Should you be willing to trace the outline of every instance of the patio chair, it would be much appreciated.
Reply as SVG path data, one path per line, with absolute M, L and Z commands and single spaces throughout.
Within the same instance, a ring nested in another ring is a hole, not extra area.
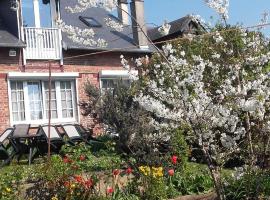
M 16 124 L 18 125 L 14 125 L 14 128 L 12 136 L 10 137 L 10 141 L 15 151 L 15 155 L 17 156 L 17 162 L 19 162 L 19 161 L 24 154 L 29 154 L 30 149 L 29 142 L 27 145 L 27 139 L 30 127 L 30 124 Z
M 41 154 L 44 154 L 48 152 L 48 144 L 49 138 L 50 138 L 51 151 L 58 154 L 60 152 L 62 145 L 66 144 L 65 143 L 63 139 L 60 135 L 56 127 L 54 126 L 50 126 L 50 137 L 49 137 L 49 126 L 47 125 L 42 125 L 44 126 L 39 126 L 37 133 L 37 135 L 41 136 L 35 141 L 35 146 L 37 146 L 38 150 Z
M 71 145 L 75 145 L 77 143 L 86 142 L 84 143 L 91 144 L 85 139 L 87 138 L 83 137 L 76 127 L 75 125 L 71 124 L 67 124 L 65 125 L 61 125 L 61 127 L 64 131 L 65 135 L 68 137 L 68 141 Z
M 90 144 L 95 141 L 96 142 L 102 142 L 97 139 L 92 137 L 88 131 L 81 126 L 77 124 L 66 124 L 61 126 L 68 138 L 68 142 L 74 145 L 79 142 L 85 142 L 86 144 Z
M 12 133 L 15 130 L 12 128 L 7 128 L 0 136 L 0 160 L 3 162 L 0 164 L 0 168 L 1 167 L 10 163 L 10 162 L 14 156 L 15 155 L 15 151 L 11 145 L 11 143 L 9 141 L 9 137 Z M 9 154 L 9 149 L 10 145 L 12 148 L 12 150 Z

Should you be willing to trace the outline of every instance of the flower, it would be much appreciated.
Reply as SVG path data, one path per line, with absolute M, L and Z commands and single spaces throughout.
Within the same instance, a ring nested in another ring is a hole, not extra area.
M 93 185 L 93 180 L 91 178 L 87 180 L 84 182 L 85 187 L 87 188 L 91 188 Z
M 126 170 L 126 174 L 128 174 L 128 175 L 132 173 L 133 169 L 132 171 L 132 168 L 128 167 Z
M 152 167 L 152 174 L 154 178 L 158 178 L 163 177 L 163 169 L 164 168 L 160 167 L 155 168 L 157 167 Z
M 70 188 L 70 182 L 69 181 L 65 181 L 64 184 L 64 186 L 68 188 L 69 186 Z
M 177 159 L 179 158 L 175 155 L 174 154 L 171 158 L 171 162 L 175 165 L 177 164 Z
M 119 175 L 120 171 L 119 169 L 114 169 L 113 172 L 114 177 L 115 176 Z
M 63 158 L 63 162 L 66 163 L 72 163 L 72 161 L 68 156 L 64 156 Z
M 114 191 L 115 190 L 111 187 L 107 187 L 107 191 L 106 189 L 107 194 L 112 194 Z
M 11 188 L 7 187 L 6 190 L 8 193 L 11 192 Z
M 169 171 L 168 169 L 168 174 L 169 176 L 173 176 L 174 174 L 174 169 L 170 169 Z
M 74 180 L 75 178 L 76 182 L 81 183 L 83 182 L 83 180 L 82 176 L 78 175 L 74 175 Z
M 84 161 L 86 158 L 86 156 L 84 155 L 80 155 L 79 159 L 80 161 Z
M 140 166 L 139 169 L 142 173 L 146 176 L 150 175 L 150 171 L 151 171 L 149 166 Z
M 58 200 L 57 196 L 55 196 L 50 199 L 52 200 Z

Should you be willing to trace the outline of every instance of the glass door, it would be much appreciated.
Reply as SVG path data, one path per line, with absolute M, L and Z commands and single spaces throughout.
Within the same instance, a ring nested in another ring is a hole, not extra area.
M 55 3 L 50 4 L 50 0 L 23 0 L 22 3 L 22 4 L 23 26 L 26 27 L 37 27 L 35 28 L 45 27 L 49 28 L 52 27 L 52 14 L 51 10 L 54 9 L 55 9 Z

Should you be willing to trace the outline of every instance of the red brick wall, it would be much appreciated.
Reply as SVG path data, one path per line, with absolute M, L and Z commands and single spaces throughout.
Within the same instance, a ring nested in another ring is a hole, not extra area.
M 52 72 L 79 72 L 81 77 L 77 78 L 78 98 L 78 102 L 87 101 L 87 97 L 84 90 L 84 84 L 88 81 L 93 84 L 99 87 L 99 80 L 98 73 L 102 70 L 116 70 L 123 69 L 120 63 L 120 53 L 108 53 L 103 55 L 87 56 L 83 57 L 69 58 L 77 54 L 65 52 L 64 56 L 68 59 L 64 59 L 64 64 L 62 67 L 59 62 L 51 62 L 51 66 Z M 19 61 L 19 56 L 15 57 L 6 57 L 6 51 L 0 51 L 0 103 L 1 101 L 0 110 L 0 133 L 6 128 L 10 126 L 10 122 L 9 117 L 10 117 L 8 97 L 8 88 L 6 76 L 8 72 L 48 72 L 49 65 L 48 61 L 29 61 L 28 59 L 26 66 L 22 66 Z M 80 121 L 83 125 L 88 127 L 93 125 L 93 120 L 88 117 L 81 115 L 81 111 L 79 111 L 80 117 Z M 95 132 L 100 132 L 100 126 L 96 124 L 95 128 Z M 133 55 L 129 55 L 124 56 L 129 58 Z M 78 52 L 81 54 L 83 52 Z

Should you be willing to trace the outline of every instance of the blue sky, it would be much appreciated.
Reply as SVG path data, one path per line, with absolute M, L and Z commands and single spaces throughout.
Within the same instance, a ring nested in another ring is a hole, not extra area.
M 159 25 L 163 23 L 164 19 L 166 19 L 169 21 L 175 20 L 188 14 L 198 14 L 203 17 L 204 20 L 212 23 L 213 25 L 218 19 L 218 17 L 214 10 L 208 7 L 204 2 L 204 0 L 145 0 L 145 11 L 146 19 L 147 23 L 154 23 Z M 230 0 L 229 15 L 229 19 L 228 21 L 230 24 L 243 23 L 243 26 L 247 27 L 248 26 L 257 25 L 262 17 L 262 13 L 265 11 L 270 11 L 270 0 Z M 264 32 L 270 37 L 270 26 L 267 26 Z M 209 19 L 213 15 L 214 20 Z

